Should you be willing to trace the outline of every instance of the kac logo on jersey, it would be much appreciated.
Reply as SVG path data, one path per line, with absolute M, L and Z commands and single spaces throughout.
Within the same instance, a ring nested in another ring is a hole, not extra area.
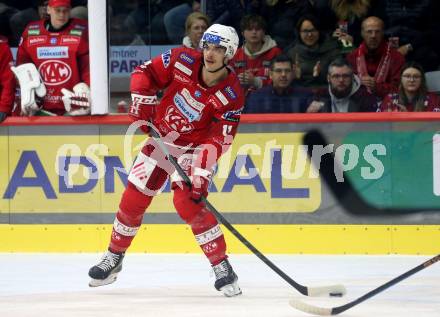
M 43 81 L 44 81 L 45 85 L 51 86 L 58 85 L 62 84 L 66 82 L 70 79 L 72 75 L 72 71 L 69 65 L 63 61 L 55 60 L 51 60 L 43 62 L 38 69 Z
M 171 50 L 168 50 L 168 51 L 162 54 L 161 56 L 164 68 L 168 68 L 169 64 L 170 64 L 171 56 Z

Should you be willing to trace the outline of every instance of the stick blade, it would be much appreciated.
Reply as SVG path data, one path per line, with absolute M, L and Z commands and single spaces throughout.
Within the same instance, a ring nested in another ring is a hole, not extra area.
M 339 284 L 337 285 L 322 286 L 314 287 L 309 287 L 307 288 L 308 292 L 307 296 L 314 297 L 326 296 L 335 297 L 340 297 L 344 296 L 347 292 L 345 287 L 343 285 Z
M 312 305 L 309 304 L 296 299 L 291 299 L 289 302 L 290 306 L 291 306 L 296 309 L 309 314 L 324 316 L 329 316 L 333 315 L 332 308 L 325 308 Z

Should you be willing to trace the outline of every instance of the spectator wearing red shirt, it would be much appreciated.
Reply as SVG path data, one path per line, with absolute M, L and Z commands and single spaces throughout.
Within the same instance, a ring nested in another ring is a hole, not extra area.
M 435 93 L 429 93 L 427 90 L 425 75 L 422 66 L 416 62 L 409 62 L 403 67 L 400 78 L 401 78 L 398 93 L 389 94 L 384 99 L 379 110 L 386 112 L 403 111 L 415 112 L 424 111 L 431 111 L 440 112 L 440 101 Z
M 277 43 L 266 33 L 266 22 L 261 16 L 255 15 L 245 15 L 241 21 L 241 28 L 244 39 L 244 44 L 238 50 L 236 54 L 230 63 L 235 70 L 242 86 L 248 92 L 270 84 L 269 72 L 271 60 L 276 56 L 282 53 L 281 49 L 277 47 Z
M 366 87 L 369 92 L 381 98 L 385 97 L 388 94 L 397 90 L 400 79 L 400 72 L 405 62 L 405 57 L 392 47 L 392 44 L 384 40 L 384 24 L 381 19 L 372 16 L 363 21 L 361 33 L 364 40 L 359 47 L 346 57 L 351 64 L 356 74 L 360 77 L 362 85 Z

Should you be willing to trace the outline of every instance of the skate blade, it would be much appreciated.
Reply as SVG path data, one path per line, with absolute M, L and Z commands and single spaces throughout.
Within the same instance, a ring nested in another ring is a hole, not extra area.
M 234 283 L 226 285 L 219 289 L 221 290 L 225 297 L 232 297 L 237 296 L 242 294 L 242 292 L 237 282 L 234 282 Z
M 98 279 L 91 279 L 89 283 L 89 287 L 97 287 L 107 285 L 112 283 L 116 281 L 117 277 L 117 274 L 111 274 L 110 276 L 105 279 L 102 280 Z

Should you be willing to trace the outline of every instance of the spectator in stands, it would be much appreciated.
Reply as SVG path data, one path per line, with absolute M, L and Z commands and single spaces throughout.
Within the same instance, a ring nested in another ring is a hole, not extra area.
M 292 32 L 300 18 L 304 15 L 313 13 L 312 9 L 311 0 L 265 0 L 267 1 L 262 1 L 264 4 L 261 9 L 260 13 L 268 22 L 268 26 L 267 31 L 277 43 L 280 48 L 285 49 L 293 41 L 296 34 Z
M 13 60 L 11 52 L 9 47 L 8 42 L 6 37 L 0 36 L 0 123 L 4 121 L 8 115 L 10 115 L 12 110 L 15 96 L 16 81 L 10 67 L 13 66 Z
M 208 0 L 210 1 L 205 1 L 206 5 L 206 15 L 209 17 L 212 24 L 222 24 L 231 26 L 238 30 L 240 26 L 240 22 L 244 14 L 244 1 L 240 0 Z
M 318 90 L 327 86 L 327 73 L 328 65 L 335 59 L 341 56 L 339 45 L 335 39 L 321 32 L 317 18 L 311 15 L 304 15 L 298 22 L 296 29 L 298 35 L 298 40 L 294 46 L 286 52 L 295 64 L 295 79 L 300 86 L 313 88 Z
M 425 75 L 422 66 L 416 62 L 408 62 L 402 69 L 400 80 L 399 90 L 398 93 L 393 93 L 386 96 L 381 105 L 380 110 L 385 112 L 394 111 L 408 111 L 412 112 L 427 111 L 433 111 L 440 112 L 440 101 L 438 97 L 435 93 L 429 93 L 427 90 Z
M 343 51 L 347 51 L 350 43 L 357 47 L 362 42 L 361 32 L 361 23 L 363 19 L 371 15 L 371 12 L 374 10 L 375 4 L 379 2 L 375 0 L 314 0 L 314 10 L 316 15 L 320 22 L 322 30 L 332 33 L 343 45 L 347 45 Z
M 359 47 L 346 57 L 353 67 L 355 73 L 360 77 L 362 85 L 366 87 L 369 92 L 377 96 L 381 99 L 390 93 L 397 90 L 400 79 L 400 72 L 405 60 L 404 56 L 395 49 L 390 42 L 385 41 L 384 36 L 384 24 L 382 20 L 373 16 L 364 20 L 362 24 L 362 33 L 363 41 Z
M 280 48 L 278 48 L 276 43 L 270 36 L 266 34 L 266 22 L 261 16 L 252 14 L 244 16 L 241 22 L 241 29 L 244 40 L 244 44 L 239 49 L 230 63 L 237 73 L 242 87 L 248 92 L 259 88 L 270 83 L 269 76 L 269 66 L 271 60 L 282 52 Z
M 365 87 L 360 85 L 360 80 L 357 75 L 353 74 L 352 66 L 344 59 L 340 58 L 335 60 L 329 65 L 327 78 L 328 80 L 328 92 L 322 96 L 308 107 L 307 112 L 332 112 L 336 113 L 341 112 L 372 112 L 377 111 L 377 107 L 376 98 L 367 91 Z
M 200 12 L 201 6 L 200 1 L 186 0 L 188 1 L 181 1 L 182 3 L 178 5 L 167 11 L 164 15 L 164 23 L 168 38 L 171 44 L 179 44 L 184 36 L 188 34 L 188 29 L 186 28 L 186 24 L 189 14 L 196 12 Z
M 70 18 L 71 0 L 49 0 L 47 10 L 49 19 L 31 22 L 26 28 L 22 35 L 22 40 L 17 53 L 17 67 L 13 69 L 20 85 L 21 91 L 21 109 L 23 115 L 84 115 L 90 113 L 89 92 L 90 79 L 89 68 L 89 57 L 87 21 Z M 36 96 L 43 98 L 40 102 Z
M 362 42 L 361 31 L 361 24 L 363 19 L 369 16 L 370 10 L 373 0 L 356 0 L 352 1 L 348 0 L 331 0 L 330 3 L 332 10 L 335 15 L 337 26 L 333 34 L 346 47 L 355 45 L 357 46 Z
M 432 71 L 437 69 L 440 62 L 439 49 L 440 45 L 438 42 L 440 26 L 439 25 L 440 11 L 439 0 L 386 0 L 380 1 L 381 5 L 376 9 L 377 15 L 384 20 L 386 26 L 385 31 L 385 36 L 395 38 L 396 44 L 399 52 L 404 55 L 407 61 L 416 61 L 421 64 L 426 71 Z
M 209 26 L 210 24 L 209 18 L 205 14 L 198 12 L 192 12 L 187 18 L 185 24 L 186 35 L 183 39 L 183 45 L 190 48 L 199 49 L 199 43 L 203 34 Z
M 288 56 L 282 54 L 273 58 L 270 64 L 270 78 L 272 81 L 271 85 L 266 86 L 249 94 L 246 100 L 244 111 L 244 113 L 295 113 L 304 112 L 312 99 L 312 94 L 304 91 L 300 91 L 292 87 L 293 76 L 293 64 L 291 60 Z

